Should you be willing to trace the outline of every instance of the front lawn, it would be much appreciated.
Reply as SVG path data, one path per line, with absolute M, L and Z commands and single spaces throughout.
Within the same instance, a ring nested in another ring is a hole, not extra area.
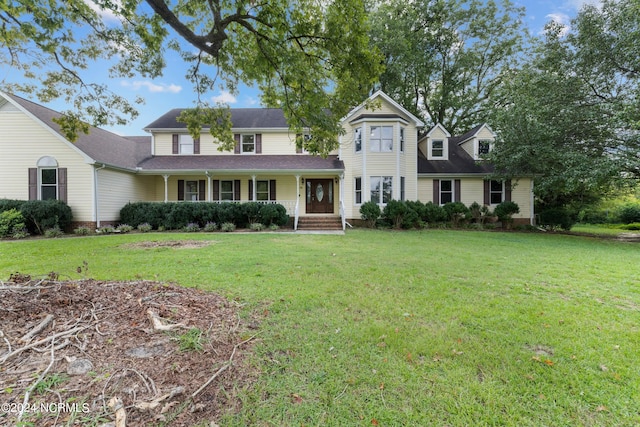
M 57 271 L 61 277 L 121 280 L 156 280 L 216 291 L 245 305 L 245 314 L 258 313 L 263 317 L 251 362 L 262 374 L 250 390 L 238 390 L 244 403 L 241 412 L 216 421 L 220 425 L 294 426 L 307 425 L 453 426 L 484 425 L 540 426 L 616 426 L 640 424 L 640 252 L 639 244 L 564 235 L 431 230 L 406 232 L 353 230 L 344 235 L 159 233 L 0 242 L 0 280 L 17 271 L 34 275 Z M 187 248 L 134 244 L 148 241 L 206 239 L 210 245 Z

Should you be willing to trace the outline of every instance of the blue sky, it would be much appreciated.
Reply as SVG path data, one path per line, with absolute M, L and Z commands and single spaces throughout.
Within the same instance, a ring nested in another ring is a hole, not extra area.
M 154 80 L 148 80 L 136 78 L 130 80 L 118 79 L 109 79 L 104 71 L 107 67 L 96 67 L 92 77 L 107 82 L 113 92 L 132 98 L 136 96 L 142 97 L 146 100 L 145 104 L 139 107 L 140 114 L 137 119 L 124 126 L 113 126 L 104 128 L 122 135 L 142 135 L 146 133 L 141 129 L 172 108 L 190 107 L 194 105 L 194 94 L 190 84 L 184 78 L 184 68 L 168 66 L 162 77 Z M 598 0 L 513 0 L 517 5 L 525 7 L 526 11 L 525 22 L 529 27 L 532 34 L 539 34 L 546 23 L 552 20 L 567 24 L 584 3 L 599 4 Z M 220 101 L 228 103 L 232 108 L 251 107 L 260 107 L 259 93 L 256 89 L 241 85 L 236 96 L 222 90 L 216 91 L 209 97 L 209 101 Z M 65 110 L 65 105 L 61 102 L 54 102 L 46 105 L 56 110 Z M 0 75 L 0 80 L 4 79 L 11 80 L 11 75 Z M 178 58 L 176 62 L 181 63 Z

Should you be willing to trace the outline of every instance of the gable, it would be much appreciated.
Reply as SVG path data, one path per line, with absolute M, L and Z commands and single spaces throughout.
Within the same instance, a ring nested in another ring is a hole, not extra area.
M 396 120 L 401 119 L 407 123 L 412 123 L 417 127 L 423 127 L 424 123 L 419 119 L 397 103 L 382 91 L 378 91 L 361 104 L 352 110 L 343 118 L 342 122 L 348 122 L 352 124 L 358 120 L 362 116 L 368 116 L 369 120 L 373 116 L 379 117 L 383 119 L 391 119 Z M 373 103 L 380 103 L 372 109 L 367 106 Z

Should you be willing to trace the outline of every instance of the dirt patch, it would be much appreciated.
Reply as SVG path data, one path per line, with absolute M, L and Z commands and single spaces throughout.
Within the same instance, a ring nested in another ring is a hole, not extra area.
M 212 241 L 184 240 L 182 241 L 146 241 L 127 244 L 123 245 L 125 248 L 142 249 L 165 248 L 184 249 L 192 249 L 204 247 L 217 243 Z
M 69 425 L 109 425 L 125 414 L 127 426 L 167 425 L 174 426 L 207 425 L 240 406 L 234 391 L 247 387 L 255 378 L 255 374 L 242 363 L 255 341 L 256 320 L 241 321 L 238 305 L 216 294 L 148 281 L 124 282 L 105 282 L 90 280 L 60 282 L 53 274 L 45 280 L 33 280 L 28 276 L 15 274 L 7 283 L 0 282 L 0 425 L 15 425 L 27 393 L 29 408 L 22 413 L 21 420 L 40 426 Z

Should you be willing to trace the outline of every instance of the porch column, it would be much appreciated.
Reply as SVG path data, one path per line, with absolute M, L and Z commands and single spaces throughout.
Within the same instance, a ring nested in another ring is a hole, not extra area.
M 164 183 L 164 201 L 165 203 L 168 202 L 168 179 L 170 175 L 163 175 Z
M 252 175 L 252 182 L 253 180 L 251 199 L 252 201 L 256 201 L 257 200 L 257 196 L 256 179 L 256 175 Z
M 299 210 L 300 192 L 300 175 L 295 175 L 296 181 L 296 200 L 294 214 L 294 230 L 298 230 L 297 229 L 299 214 Z
M 207 170 L 205 173 L 207 177 L 207 193 L 206 200 L 209 202 L 213 201 L 212 200 L 213 189 L 212 188 L 212 177 Z

